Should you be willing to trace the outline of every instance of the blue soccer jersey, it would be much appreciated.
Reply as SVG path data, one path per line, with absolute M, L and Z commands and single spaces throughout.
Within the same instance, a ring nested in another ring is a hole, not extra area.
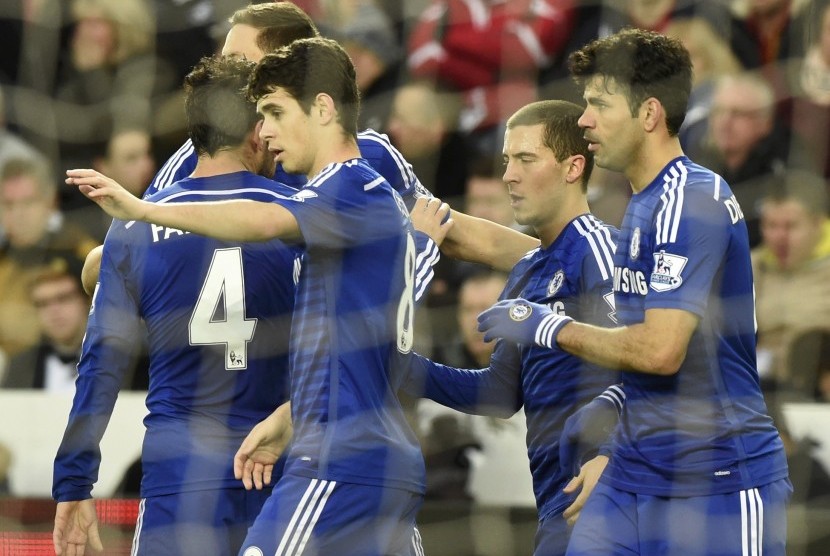
M 575 410 L 601 393 L 606 387 L 619 381 L 619 373 L 591 366 L 567 352 L 532 346 L 521 346 L 498 340 L 489 368 L 480 370 L 457 369 L 432 362 L 420 356 L 413 356 L 404 388 L 411 395 L 423 395 L 442 404 L 468 413 L 509 416 L 524 406 L 527 422 L 527 448 L 540 520 L 561 513 L 574 499 L 561 491 L 572 475 L 561 468 L 559 460 L 559 442 L 564 422 Z M 549 306 L 555 311 L 581 321 L 605 327 L 614 326 L 614 304 L 611 291 L 612 265 L 617 230 L 588 214 L 573 219 L 550 246 L 533 250 L 516 264 L 510 274 L 501 299 L 520 297 Z
M 142 497 L 241 486 L 233 476 L 232 457 L 251 428 L 288 398 L 288 340 L 296 290 L 293 278 L 294 261 L 299 251 L 278 241 L 244 244 L 224 242 L 151 224 L 115 220 L 105 241 L 100 283 L 93 300 L 69 422 L 55 462 L 53 496 L 59 501 L 88 498 L 97 475 L 100 458 L 98 445 L 114 405 L 123 374 L 142 334 L 149 335 L 150 373 L 143 451 Z M 246 199 L 270 202 L 295 191 L 246 171 L 207 178 L 183 179 L 149 199 L 161 203 L 235 199 Z
M 357 135 L 361 155 L 404 199 L 409 210 L 418 196 L 431 196 L 430 192 L 419 182 L 411 166 L 391 143 L 386 135 L 367 128 Z M 173 156 L 169 158 L 156 175 L 144 195 L 144 199 L 178 180 L 188 176 L 196 165 L 197 155 L 191 141 L 188 139 Z M 285 173 L 279 165 L 275 178 L 278 182 L 300 189 L 307 181 L 305 176 Z
M 291 345 L 291 394 L 294 437 L 284 472 L 314 479 L 396 488 L 422 493 L 424 489 L 424 466 L 420 448 L 399 403 L 393 369 L 397 353 L 411 350 L 415 283 L 415 244 L 408 212 L 397 192 L 361 158 L 327 166 L 293 197 L 275 201 L 294 214 L 301 230 L 305 251 L 294 316 Z
M 681 156 L 669 163 L 649 186 L 632 197 L 623 222 L 615 260 L 614 293 L 620 325 L 642 323 L 646 309 L 679 309 L 696 314 L 701 320 L 690 341 L 684 361 L 675 376 L 659 376 L 633 372 L 624 373 L 626 402 L 611 461 L 601 479 L 624 491 L 662 496 L 693 496 L 726 493 L 759 486 L 787 477 L 787 466 L 782 443 L 766 410 L 756 369 L 753 284 L 746 227 L 741 210 L 727 184 L 719 176 Z

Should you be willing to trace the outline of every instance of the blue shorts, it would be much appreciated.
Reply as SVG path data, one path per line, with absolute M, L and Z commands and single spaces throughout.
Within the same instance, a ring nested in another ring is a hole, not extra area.
M 549 516 L 543 519 L 539 522 L 535 538 L 535 548 L 533 556 L 564 556 L 567 548 L 569 539 L 571 532 L 571 528 L 560 512 Z
M 404 490 L 305 478 L 294 475 L 284 475 L 280 479 L 244 541 L 240 556 L 320 556 L 324 555 L 339 556 L 417 556 L 423 554 L 415 520 L 422 503 L 422 495 Z
M 270 489 L 248 491 L 240 489 L 217 489 L 148 497 L 141 500 L 131 556 L 201 556 L 208 554 L 219 556 L 236 556 L 247 532 L 270 494 Z
M 747 555 L 784 556 L 786 545 L 786 509 L 792 490 L 789 480 L 783 479 L 764 486 L 725 494 L 682 498 L 678 497 L 671 498 L 631 493 L 615 489 L 603 483 L 598 484 L 585 505 L 574 527 L 567 552 L 568 556 L 628 556 L 633 555 L 698 556 L 736 556 Z

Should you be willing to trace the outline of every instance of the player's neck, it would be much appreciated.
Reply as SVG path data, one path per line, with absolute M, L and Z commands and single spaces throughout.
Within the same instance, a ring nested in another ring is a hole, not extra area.
M 307 174 L 309 179 L 315 176 L 327 166 L 331 164 L 345 162 L 356 158 L 360 158 L 361 154 L 357 145 L 356 140 L 353 136 L 345 136 L 341 129 L 335 136 L 331 136 L 317 143 L 319 146 L 311 169 Z
M 625 169 L 624 173 L 630 182 L 633 192 L 638 193 L 647 187 L 660 173 L 670 161 L 684 154 L 678 138 L 674 136 L 643 143 L 638 152 L 632 159 L 631 163 Z
M 195 178 L 207 177 L 244 171 L 252 171 L 245 159 L 237 150 L 220 150 L 212 156 L 204 155 L 199 156 L 195 167 L 190 176 Z
M 551 217 L 545 223 L 533 227 L 544 249 L 549 247 L 561 234 L 571 221 L 581 215 L 589 213 L 590 211 L 587 199 L 584 195 L 580 195 L 563 204 L 555 216 Z

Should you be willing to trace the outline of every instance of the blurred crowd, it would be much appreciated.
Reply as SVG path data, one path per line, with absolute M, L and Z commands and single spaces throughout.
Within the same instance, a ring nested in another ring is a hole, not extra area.
M 830 0 L 300 0 L 296 0 L 326 35 L 341 41 L 355 62 L 362 98 L 361 125 L 388 134 L 428 189 L 461 211 L 516 227 L 503 183 L 501 146 L 505 119 L 523 104 L 542 98 L 582 99 L 567 75 L 567 55 L 592 39 L 632 25 L 678 37 L 692 54 L 695 86 L 680 140 L 689 157 L 721 174 L 732 187 L 749 228 L 756 285 L 760 375 L 773 405 L 783 401 L 830 402 L 830 225 L 828 207 L 830 168 Z M 86 253 L 103 241 L 109 222 L 100 210 L 61 181 L 66 168 L 96 168 L 141 195 L 156 170 L 185 139 L 181 82 L 198 58 L 221 50 L 228 18 L 245 0 L 4 0 L 0 5 L 0 247 L 0 383 L 4 387 L 71 391 L 89 304 L 77 278 Z M 459 367 L 486 367 L 491 348 L 475 332 L 475 315 L 496 299 L 505 278 L 473 265 L 444 260 L 438 266 L 418 335 L 419 351 Z M 618 226 L 631 191 L 622 176 L 596 169 L 588 191 L 594 214 Z M 129 388 L 146 387 L 139 362 Z

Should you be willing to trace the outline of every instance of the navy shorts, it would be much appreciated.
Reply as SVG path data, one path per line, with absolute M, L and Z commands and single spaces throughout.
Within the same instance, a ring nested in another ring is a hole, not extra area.
M 744 555 L 785 556 L 787 523 L 785 511 L 793 488 L 787 478 L 763 486 L 731 493 L 693 497 L 665 497 L 630 493 L 615 489 L 603 483 L 598 484 L 586 503 L 574 527 L 567 552 L 568 556 L 626 556 L 639 555 L 692 556 L 740 556 Z
M 420 556 L 423 552 L 415 520 L 422 503 L 422 495 L 405 490 L 313 479 L 292 475 L 284 475 L 277 484 L 244 542 L 240 556 L 329 556 Z
M 208 554 L 219 556 L 236 556 L 247 532 L 270 494 L 270 489 L 248 491 L 240 488 L 207 490 L 149 497 L 141 500 L 131 556 L 201 556 Z

